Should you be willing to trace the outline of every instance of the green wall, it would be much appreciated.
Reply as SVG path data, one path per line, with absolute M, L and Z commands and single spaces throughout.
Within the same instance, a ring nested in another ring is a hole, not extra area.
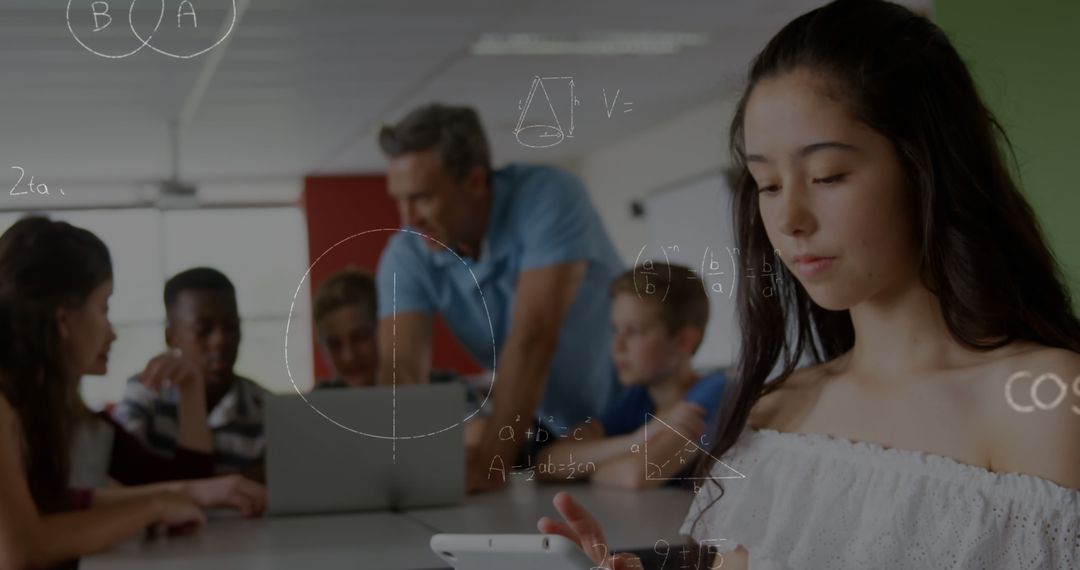
M 1080 313 L 1080 0 L 936 0 L 933 7 L 934 19 L 949 36 L 972 70 L 984 98 L 1002 123 L 1016 150 L 1021 184 L 1041 223 L 1045 234 L 1069 281 L 1075 310 Z

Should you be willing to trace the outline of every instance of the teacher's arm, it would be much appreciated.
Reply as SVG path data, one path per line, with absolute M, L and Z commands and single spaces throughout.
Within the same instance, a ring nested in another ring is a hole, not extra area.
M 383 317 L 379 321 L 377 334 L 378 338 L 380 359 L 378 376 L 380 385 L 405 385 L 427 383 L 430 373 L 432 346 L 432 317 L 430 313 L 412 311 Z
M 470 492 L 492 489 L 504 482 L 501 476 L 489 478 L 490 466 L 497 455 L 505 465 L 512 465 L 520 449 L 518 438 L 502 441 L 497 437 L 500 427 L 531 421 L 543 395 L 562 324 L 585 278 L 587 267 L 586 261 L 573 261 L 523 271 L 518 277 L 510 331 L 497 360 L 493 413 L 477 448 L 470 450 L 468 464 L 468 488 Z
M 380 258 L 376 273 L 377 303 L 379 318 L 377 329 L 379 357 L 377 382 L 380 386 L 419 384 L 428 382 L 431 363 L 433 336 L 433 315 L 437 311 L 431 297 L 432 269 L 408 242 L 415 237 L 409 234 L 396 234 L 390 241 Z

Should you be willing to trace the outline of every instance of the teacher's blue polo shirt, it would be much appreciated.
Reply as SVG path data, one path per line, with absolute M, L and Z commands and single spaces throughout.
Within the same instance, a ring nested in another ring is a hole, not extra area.
M 424 237 L 405 231 L 394 233 L 381 257 L 377 272 L 379 317 L 404 312 L 441 313 L 453 333 L 478 363 L 489 368 L 509 335 L 518 275 L 525 270 L 582 260 L 588 264 L 585 279 L 563 322 L 537 419 L 553 429 L 574 426 L 589 417 L 598 417 L 619 388 L 610 355 L 610 282 L 623 271 L 623 265 L 581 181 L 568 173 L 547 166 L 509 165 L 492 173 L 493 205 L 479 259 L 460 257 L 447 249 L 429 250 Z M 496 376 L 495 388 L 514 379 Z

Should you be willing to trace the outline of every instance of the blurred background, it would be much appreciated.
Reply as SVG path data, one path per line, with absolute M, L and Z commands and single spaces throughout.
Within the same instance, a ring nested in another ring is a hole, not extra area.
M 559 165 L 582 178 L 625 263 L 667 257 L 701 269 L 711 293 L 713 317 L 697 366 L 727 366 L 737 350 L 731 293 L 752 261 L 733 255 L 726 183 L 728 125 L 750 59 L 784 23 L 822 2 L 814 0 L 635 1 L 518 1 L 174 0 L 4 0 L 0 5 L 0 182 L 0 230 L 32 210 L 70 221 L 100 234 L 113 252 L 116 277 L 111 316 L 118 333 L 107 377 L 84 380 L 84 397 L 93 408 L 119 399 L 124 381 L 164 347 L 162 288 L 167 277 L 194 265 L 210 265 L 223 271 L 236 283 L 244 329 L 237 371 L 276 391 L 307 388 L 326 372 L 311 335 L 310 292 L 327 275 L 348 265 L 373 267 L 383 244 L 400 220 L 385 192 L 384 161 L 374 140 L 378 127 L 429 101 L 471 105 L 479 111 L 491 140 L 496 166 L 517 161 Z M 1080 155 L 1080 3 L 1064 0 L 1020 2 L 961 0 L 903 0 L 941 24 L 975 71 L 979 85 L 1016 146 L 1018 175 L 1075 292 L 1080 284 L 1080 196 L 1072 169 Z M 442 328 L 435 366 L 475 369 Z

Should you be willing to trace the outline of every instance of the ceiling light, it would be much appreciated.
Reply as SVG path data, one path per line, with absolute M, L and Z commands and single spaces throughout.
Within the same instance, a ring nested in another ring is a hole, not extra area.
M 708 42 L 708 34 L 679 32 L 617 32 L 613 33 L 594 33 L 574 35 L 533 33 L 483 34 L 471 46 L 471 55 L 488 56 L 555 55 L 589 55 L 612 56 L 637 55 L 676 55 L 685 48 L 701 46 Z

